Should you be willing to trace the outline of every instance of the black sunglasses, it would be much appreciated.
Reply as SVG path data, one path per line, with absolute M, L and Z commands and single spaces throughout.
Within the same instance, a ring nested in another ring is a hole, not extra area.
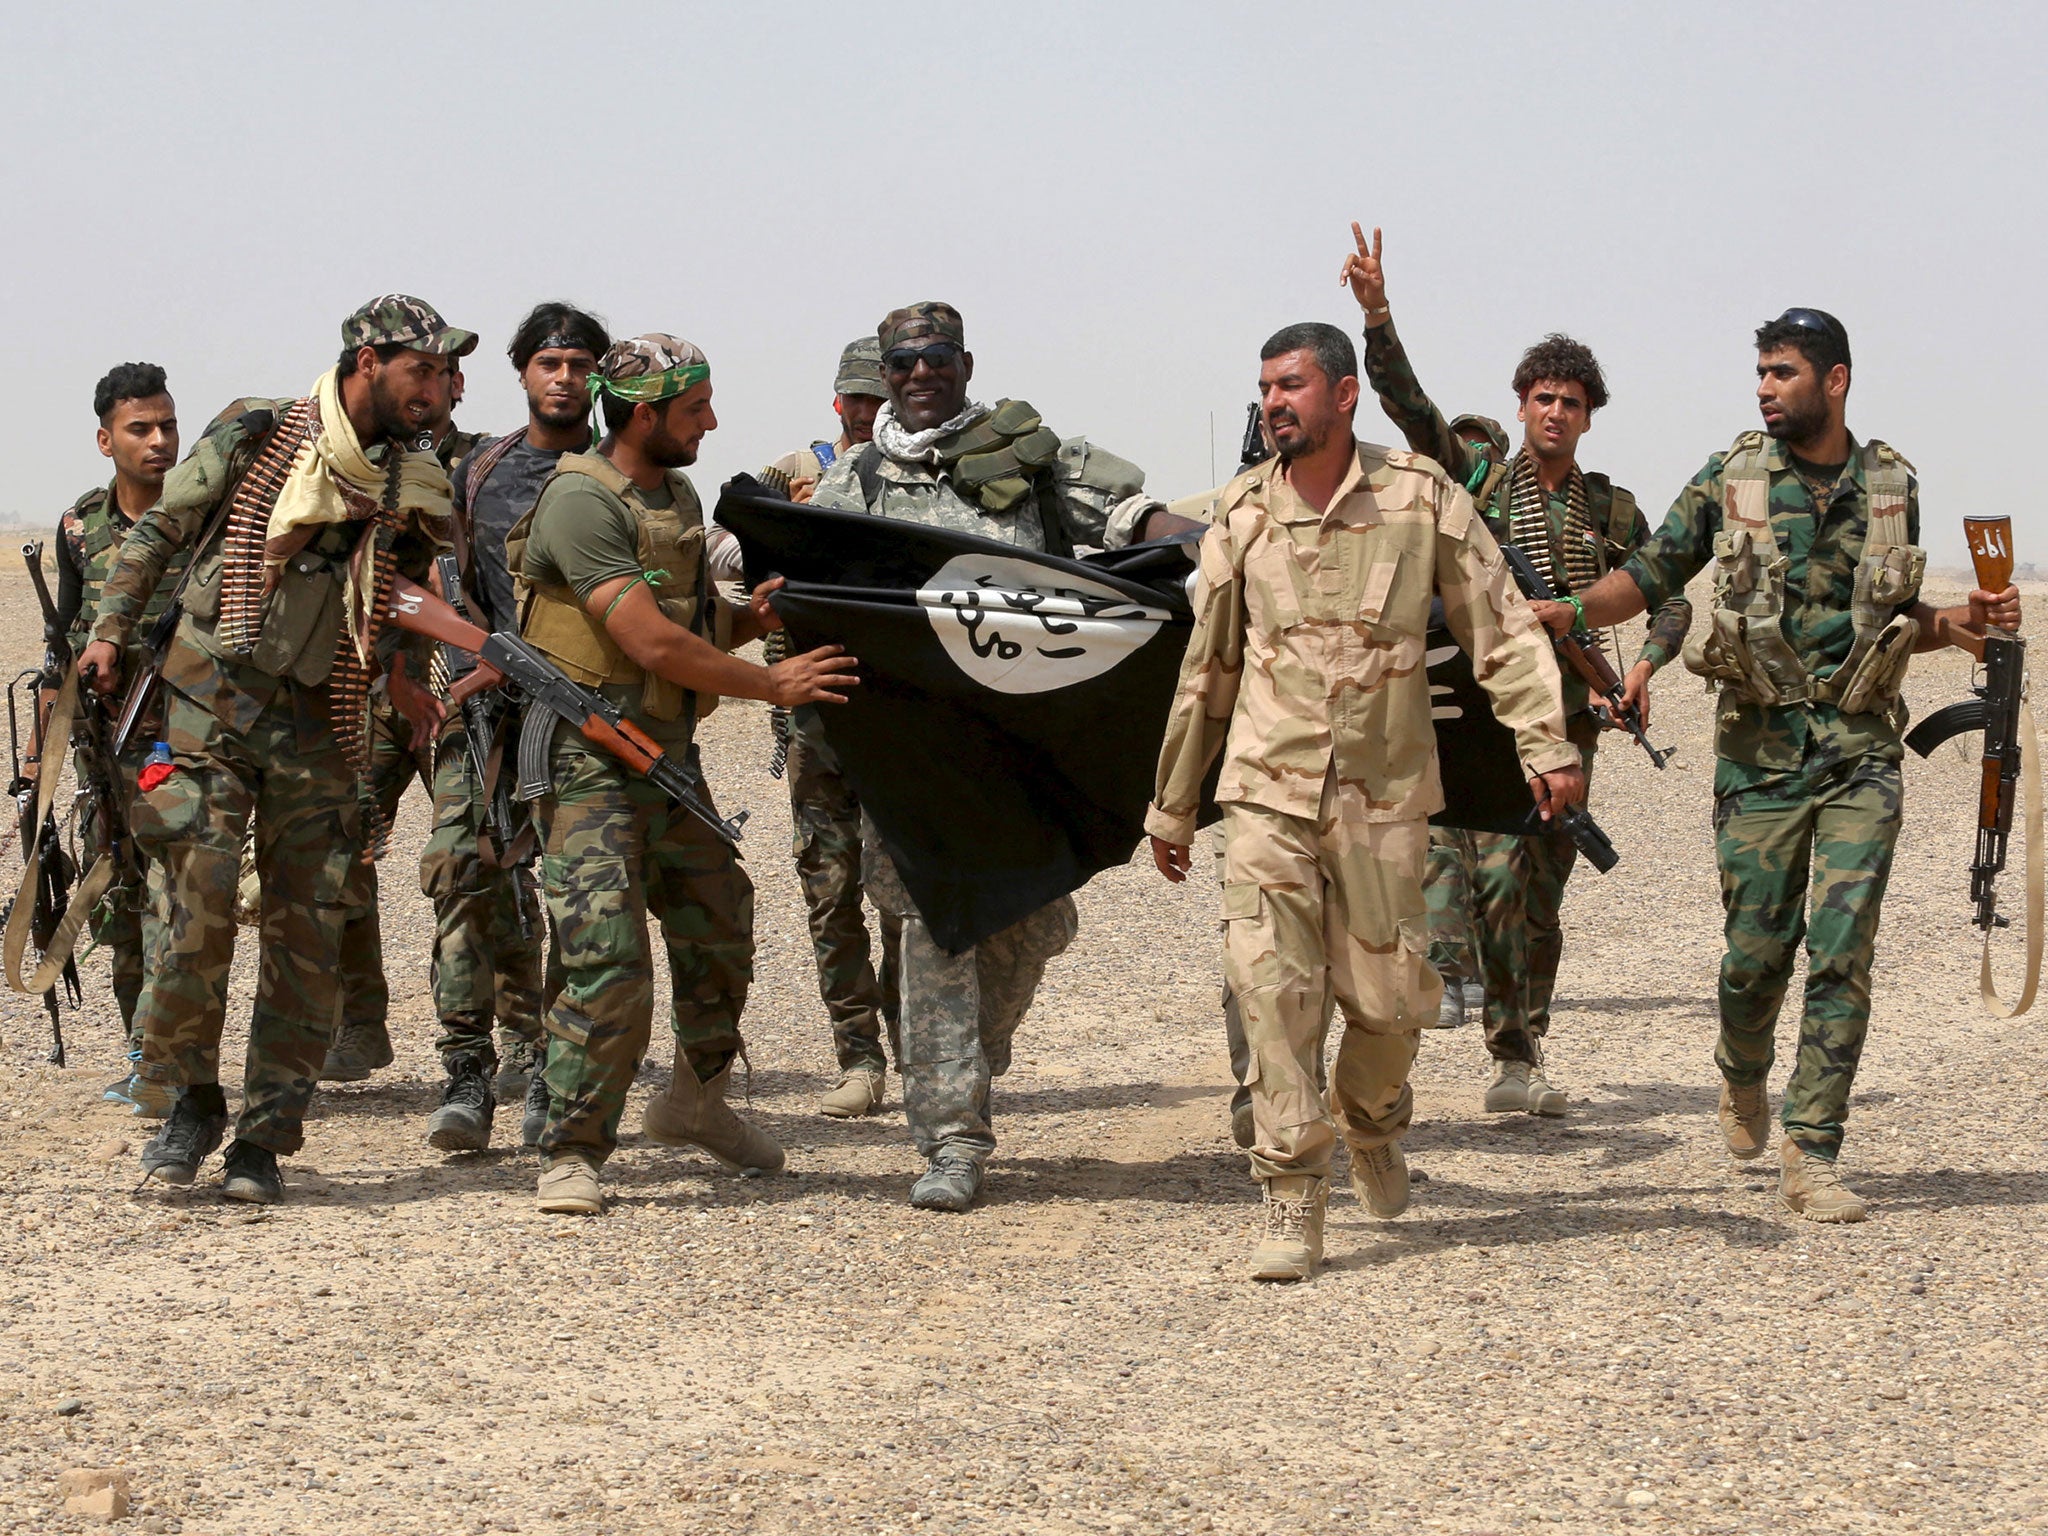
M 951 367 L 961 356 L 964 349 L 955 343 L 935 342 L 920 348 L 895 348 L 886 353 L 883 358 L 883 365 L 891 374 L 909 375 L 921 359 L 935 370 Z
M 1817 332 L 1828 336 L 1846 349 L 1847 345 L 1846 330 L 1839 321 L 1824 312 L 1805 308 L 1793 308 L 1787 310 L 1779 317 L 1779 321 Z

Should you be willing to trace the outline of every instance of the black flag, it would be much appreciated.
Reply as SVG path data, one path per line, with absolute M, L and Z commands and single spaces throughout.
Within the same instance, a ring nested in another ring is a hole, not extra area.
M 1097 871 L 1126 862 L 1139 841 L 1191 622 L 1184 554 L 1152 545 L 1070 561 L 947 529 L 789 503 L 742 476 L 724 487 L 714 516 L 741 541 L 749 586 L 779 575 L 788 582 L 773 600 L 797 649 L 838 642 L 859 659 L 862 682 L 845 705 L 816 708 L 824 732 L 938 943 L 956 953 L 1082 885 Z M 1456 810 L 1435 819 L 1490 830 L 1524 830 L 1530 803 L 1509 732 L 1496 723 L 1463 655 L 1441 630 L 1431 635 L 1432 696 L 1446 783 Z

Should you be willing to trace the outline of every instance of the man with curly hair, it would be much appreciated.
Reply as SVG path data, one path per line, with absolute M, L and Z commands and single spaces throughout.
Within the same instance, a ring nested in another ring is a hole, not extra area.
M 1422 388 L 1392 324 L 1377 228 L 1369 245 L 1354 223 L 1355 248 L 1341 274 L 1364 311 L 1366 375 L 1387 414 L 1414 450 L 1434 458 L 1470 491 L 1498 540 L 1515 544 L 1563 595 L 1585 589 L 1649 540 L 1650 530 L 1632 495 L 1601 474 L 1582 471 L 1575 456 L 1578 443 L 1610 396 L 1591 349 L 1569 337 L 1553 333 L 1525 351 L 1511 380 L 1524 433 L 1520 451 L 1506 458 L 1480 434 L 1449 424 Z M 1563 1115 L 1568 1097 L 1547 1078 L 1543 1049 L 1562 946 L 1559 910 L 1577 850 L 1568 835 L 1555 831 L 1534 835 L 1472 834 L 1467 884 L 1473 909 L 1471 930 L 1484 987 L 1485 1041 L 1496 1066 L 1484 1100 L 1487 1111 Z M 1692 618 L 1681 586 L 1655 611 L 1637 658 L 1624 674 L 1625 692 L 1648 719 L 1648 678 L 1678 654 Z M 1614 722 L 1594 711 L 1584 682 L 1568 670 L 1563 677 L 1569 739 L 1579 748 L 1589 777 L 1600 731 Z M 1434 862 L 1455 853 L 1433 848 Z

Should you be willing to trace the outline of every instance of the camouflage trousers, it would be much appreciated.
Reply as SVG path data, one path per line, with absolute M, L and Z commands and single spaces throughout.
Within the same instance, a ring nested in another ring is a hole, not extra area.
M 494 1020 L 502 1035 L 536 1046 L 541 1042 L 541 1000 L 545 923 L 534 878 L 525 867 L 500 868 L 484 860 L 481 841 L 486 811 L 484 790 L 472 767 L 460 715 L 454 713 L 439 740 L 433 781 L 433 827 L 420 859 L 420 887 L 434 905 L 436 927 L 431 966 L 433 997 L 442 1031 L 436 1045 L 445 1060 L 460 1055 L 476 1056 L 494 1071 L 499 1057 L 491 1035 Z
M 351 871 L 344 899 L 347 911 L 341 951 L 340 1024 L 383 1028 L 387 1019 L 390 994 L 382 954 L 378 866 L 373 863 L 358 863 Z M 411 726 L 387 703 L 381 702 L 371 711 L 370 776 L 372 795 L 387 825 L 391 824 L 406 791 L 417 780 L 432 788 L 432 770 L 425 754 L 414 754 L 409 743 Z
M 540 1146 L 547 1153 L 574 1151 L 600 1162 L 614 1150 L 624 1102 L 650 1041 L 653 1011 L 653 967 L 647 923 L 650 913 L 662 928 L 671 975 L 676 1067 L 708 1081 L 741 1049 L 740 1018 L 753 973 L 753 888 L 732 847 L 642 778 L 564 729 L 552 747 L 553 794 L 541 802 L 543 883 L 559 957 L 561 984 L 544 1017 L 549 1040 L 543 1073 L 551 1104 Z
M 1301 818 L 1243 803 L 1225 804 L 1224 941 L 1226 976 L 1242 1010 L 1255 1129 L 1250 1161 L 1254 1176 L 1327 1175 L 1338 1130 L 1353 1148 L 1366 1151 L 1400 1139 L 1412 1119 L 1412 1095 L 1408 1082 L 1422 1024 L 1438 1007 L 1442 985 L 1428 963 L 1422 868 L 1428 833 L 1425 821 L 1370 822 L 1331 777 L 1316 818 Z M 1325 1099 L 1316 1084 L 1327 1009 L 1332 998 L 1345 1023 Z
M 1830 1161 L 1837 1155 L 1870 1014 L 1870 976 L 1879 917 L 1901 819 L 1902 781 L 1899 764 L 1867 755 L 1819 768 L 1803 767 L 1716 797 L 1715 823 L 1727 942 L 1719 983 L 1720 1031 L 1715 1060 L 1727 1082 L 1741 1086 L 1766 1081 L 1774 1060 L 1776 1022 L 1803 938 L 1808 968 L 1796 1061 L 1783 1094 L 1784 1133 L 1807 1153 Z
M 985 1162 L 997 1144 L 992 1125 L 991 1082 L 1010 1067 L 1014 1035 L 1029 1009 L 1047 962 L 1067 949 L 1078 931 L 1078 914 L 1070 896 L 1061 897 L 957 955 L 941 949 L 911 899 L 871 820 L 863 825 L 863 870 L 868 892 L 880 910 L 900 921 L 902 962 L 899 1068 L 903 1080 L 905 1115 L 918 1151 L 929 1158 L 943 1146 Z
M 1481 977 L 1474 937 L 1473 900 L 1473 867 L 1476 862 L 1475 834 L 1468 829 L 1431 826 L 1425 864 L 1424 889 L 1429 939 L 1429 960 L 1442 979 L 1476 983 Z
M 1242 1009 L 1230 982 L 1227 978 L 1221 987 L 1220 1000 L 1228 1057 L 1235 1086 L 1230 1103 L 1231 1116 L 1251 1103 L 1252 1094 L 1247 1078 L 1251 1057 L 1245 1034 Z M 1322 1035 L 1318 1040 L 1315 1056 L 1319 1092 L 1327 1089 L 1327 1076 L 1324 1047 L 1330 1020 L 1334 1011 L 1334 997 L 1326 997 L 1322 1017 Z M 1216 875 L 1220 887 L 1225 879 L 1225 844 L 1223 824 L 1219 822 L 1212 827 Z
M 130 817 L 133 834 L 164 857 L 166 893 L 163 944 L 138 1008 L 144 1078 L 180 1086 L 216 1082 L 236 929 L 234 909 L 244 831 L 253 823 L 261 892 L 258 971 L 237 1136 L 283 1155 L 303 1144 L 303 1117 L 337 1017 L 345 888 L 363 847 L 353 769 L 334 740 L 321 691 L 299 689 L 287 680 L 247 732 L 229 733 L 213 712 L 167 689 L 165 736 L 177 767 L 166 781 L 135 799 Z
M 817 727 L 800 713 L 791 725 L 787 766 L 793 828 L 793 853 L 806 904 L 822 999 L 831 1022 L 839 1069 L 886 1067 L 881 1034 L 888 1028 L 891 1054 L 896 1054 L 901 933 L 899 918 L 887 911 L 878 911 L 882 961 L 879 973 L 871 960 L 870 938 L 862 902 L 860 803 Z
M 1563 949 L 1560 913 L 1564 891 L 1577 859 L 1576 845 L 1563 833 L 1516 835 L 1432 827 L 1425 882 L 1430 923 L 1430 961 L 1442 977 L 1484 984 L 1484 1044 L 1494 1059 L 1537 1064 L 1550 1024 L 1550 1008 Z M 1572 720 L 1570 737 L 1580 748 L 1589 782 L 1597 745 L 1586 714 Z
M 160 864 L 131 837 L 125 840 L 125 857 L 116 865 L 111 883 L 87 917 L 92 944 L 109 956 L 111 986 L 123 1021 L 126 1050 L 139 1050 L 140 1036 L 135 1017 L 147 975 L 149 958 L 161 940 L 160 904 L 163 887 Z M 110 848 L 109 829 L 101 824 L 97 800 L 84 801 L 77 826 L 83 869 L 87 869 Z M 137 775 L 148 752 L 135 746 L 117 768 L 122 780 L 115 793 L 125 801 L 135 796 Z M 86 754 L 81 750 L 74 754 L 74 769 L 81 784 L 89 774 Z

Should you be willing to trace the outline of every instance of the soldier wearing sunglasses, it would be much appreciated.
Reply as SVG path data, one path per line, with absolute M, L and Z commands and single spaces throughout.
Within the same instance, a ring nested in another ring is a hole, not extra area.
M 1720 1125 L 1729 1154 L 1745 1163 L 1769 1149 L 1768 1087 L 1777 1018 L 1803 937 L 1809 965 L 1796 1062 L 1783 1092 L 1780 1197 L 1785 1209 L 1815 1222 L 1860 1222 L 1868 1208 L 1836 1172 L 1852 1084 L 1868 1025 L 1873 947 L 1901 814 L 1901 687 L 1910 656 L 2020 621 L 2018 590 L 1971 592 L 1968 605 L 1937 610 L 1922 600 L 1918 488 L 1911 464 L 1882 441 L 1857 441 L 1844 424 L 1852 364 L 1845 327 L 1826 312 L 1794 307 L 1755 332 L 1757 396 L 1763 424 L 1711 458 L 1676 500 L 1662 528 L 1624 564 L 1567 603 L 1533 605 L 1549 628 L 1612 625 L 1668 600 L 1711 561 L 1717 566 L 1711 617 L 1685 645 L 1686 667 L 1720 685 L 1714 823 L 1728 935 L 1719 988 Z
M 878 328 L 887 401 L 876 418 L 872 441 L 841 456 L 821 478 L 810 500 L 815 507 L 880 515 L 965 532 L 1032 550 L 1068 556 L 1081 546 L 1113 548 L 1201 525 L 1176 516 L 1144 493 L 1140 469 L 1080 438 L 1061 439 L 1024 401 L 1000 400 L 992 406 L 968 398 L 975 357 L 965 349 L 962 316 L 948 303 L 926 302 L 891 311 Z M 885 916 L 901 920 L 900 1066 L 909 1128 L 930 1166 L 911 1191 L 913 1206 L 963 1212 L 976 1200 L 994 1144 L 989 1102 L 990 1081 L 1007 1069 L 1010 1039 L 1029 1006 L 1046 963 L 1069 945 L 1078 927 L 1074 903 L 1065 896 L 958 956 L 945 953 L 924 925 L 870 822 L 863 826 L 867 892 Z

